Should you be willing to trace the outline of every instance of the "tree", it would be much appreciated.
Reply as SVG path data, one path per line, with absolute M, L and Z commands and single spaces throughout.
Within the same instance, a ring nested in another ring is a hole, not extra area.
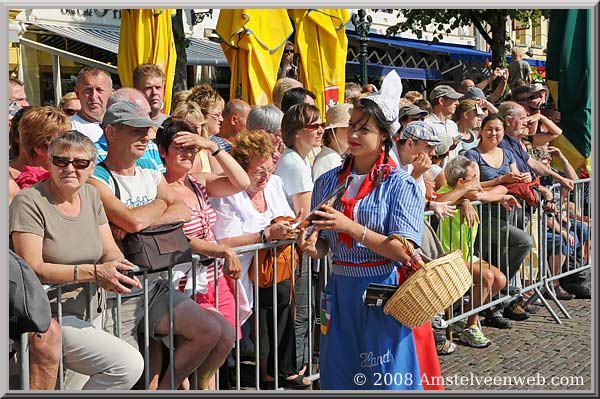
M 535 27 L 542 16 L 548 17 L 550 10 L 508 9 L 481 9 L 477 10 L 457 9 L 399 9 L 397 17 L 405 17 L 404 21 L 388 28 L 386 32 L 388 36 L 393 36 L 401 32 L 412 31 L 419 39 L 426 32 L 429 25 L 434 25 L 434 36 L 431 42 L 436 43 L 457 28 L 465 26 L 474 26 L 491 48 L 492 56 L 492 68 L 506 65 L 505 56 L 507 48 L 507 39 L 506 23 L 510 20 L 519 21 Z
M 187 89 L 187 60 L 186 49 L 189 45 L 190 40 L 185 38 L 183 23 L 183 9 L 177 9 L 176 14 L 173 18 L 172 22 L 172 26 L 177 56 L 174 84 L 173 85 L 173 97 L 179 91 Z

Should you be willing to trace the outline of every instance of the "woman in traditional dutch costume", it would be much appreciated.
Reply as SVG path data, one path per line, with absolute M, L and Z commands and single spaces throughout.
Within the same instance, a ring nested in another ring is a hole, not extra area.
M 341 183 L 351 177 L 349 185 L 336 208 L 324 206 L 317 213 L 322 219 L 314 222 L 316 227 L 303 244 L 304 252 L 313 257 L 323 256 L 330 248 L 333 254 L 333 263 L 330 277 L 321 298 L 321 319 L 320 366 L 321 389 L 343 389 L 406 390 L 443 389 L 440 370 L 430 323 L 412 330 L 383 312 L 383 306 L 368 306 L 363 303 L 362 296 L 369 283 L 377 283 L 395 285 L 403 283 L 412 269 L 410 258 L 401 242 L 390 236 L 398 234 L 420 246 L 422 234 L 424 200 L 418 185 L 410 175 L 396 165 L 388 155 L 392 144 L 391 135 L 397 130 L 398 100 L 402 90 L 399 76 L 393 71 L 384 80 L 381 91 L 361 99 L 352 112 L 348 136 L 350 154 L 341 166 L 323 174 L 316 182 L 312 198 L 312 207 L 318 204 Z

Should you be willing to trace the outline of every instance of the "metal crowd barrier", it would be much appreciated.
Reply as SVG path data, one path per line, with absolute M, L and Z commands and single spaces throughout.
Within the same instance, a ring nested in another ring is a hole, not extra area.
M 451 324 L 497 305 L 508 303 L 523 292 L 533 290 L 534 294 L 527 302 L 540 298 L 559 324 L 560 320 L 543 296 L 543 292 L 547 291 L 566 317 L 570 317 L 564 308 L 552 293 L 552 281 L 589 269 L 589 255 L 591 251 L 591 228 L 587 243 L 588 258 L 586 263 L 582 254 L 574 264 L 567 263 L 565 268 L 559 273 L 552 275 L 547 263 L 545 212 L 541 204 L 537 206 L 537 247 L 529 253 L 529 261 L 524 261 L 516 275 L 520 279 L 521 287 L 516 293 L 509 292 L 508 252 L 504 268 L 499 267 L 501 248 L 508 245 L 508 234 L 495 244 L 497 255 L 495 259 L 489 259 L 489 263 L 497 267 L 507 276 L 507 284 L 494 298 L 489 291 L 486 302 L 481 300 L 483 292 L 482 272 L 479 278 L 479 303 L 471 304 L 470 309 L 465 309 L 465 300 L 472 300 L 474 292 L 474 283 L 461 301 L 446 310 L 444 320 L 449 326 L 446 331 L 451 339 Z M 314 381 L 318 379 L 318 350 L 315 350 L 315 336 L 318 340 L 319 324 L 318 318 L 313 318 L 313 307 L 318 308 L 319 293 L 326 284 L 329 273 L 330 257 L 320 260 L 309 260 L 306 264 L 308 268 L 308 350 L 307 379 Z M 480 259 L 483 252 L 483 242 L 487 241 L 488 255 L 492 252 L 491 238 L 482 239 L 483 227 L 491 222 L 493 206 L 500 213 L 501 204 L 491 204 L 483 211 L 484 206 L 479 201 L 472 202 L 480 218 L 477 244 L 471 243 L 470 253 L 479 253 Z M 259 286 L 253 284 L 254 302 L 253 306 L 254 324 L 254 389 L 260 389 L 260 371 L 261 363 L 260 354 L 259 307 Z M 150 380 L 149 367 L 148 284 L 148 272 L 144 271 L 141 276 L 144 298 L 144 338 L 140 345 L 143 350 L 145 362 L 144 375 L 144 389 L 148 388 Z M 258 251 L 262 249 L 274 248 L 276 253 L 278 247 L 294 243 L 293 239 L 265 244 L 255 244 L 234 248 L 237 254 L 254 253 L 254 280 L 258 282 Z M 577 180 L 574 192 L 574 205 L 571 214 L 587 214 L 591 218 L 591 207 L 589 200 L 584 209 L 583 196 L 584 185 L 590 185 L 591 179 Z M 19 360 L 21 372 L 20 378 L 22 389 L 29 389 L 28 350 L 27 334 L 23 334 L 20 344 Z M 235 361 L 235 389 L 241 390 L 241 360 L 239 329 L 240 314 L 238 305 L 236 309 L 236 344 L 233 350 Z M 278 371 L 277 316 L 277 281 L 273 288 L 273 326 L 275 342 L 270 343 L 274 350 L 274 369 Z M 172 294 L 175 288 L 170 283 L 169 294 L 169 358 L 170 364 L 174 364 L 173 310 Z M 62 316 L 61 301 L 62 289 L 70 284 L 60 284 L 52 287 L 58 291 L 58 321 L 62 328 Z M 219 309 L 217 261 L 213 263 L 215 280 L 215 308 Z M 120 336 L 121 295 L 117 295 L 117 336 Z M 58 382 L 60 390 L 64 390 L 64 370 L 61 357 Z M 520 223 L 531 236 L 534 231 L 533 223 L 524 221 L 522 212 Z M 196 267 L 192 267 L 192 298 L 196 298 Z M 194 390 L 198 388 L 197 374 L 191 375 L 190 388 Z M 454 232 L 450 226 L 450 237 L 459 233 L 461 249 L 465 238 L 462 231 Z M 211 258 L 194 255 L 194 266 Z M 88 298 L 88 321 L 93 324 L 91 304 L 91 298 Z M 318 284 L 313 284 L 313 272 L 318 270 L 319 274 Z M 438 224 L 437 234 L 439 239 L 444 240 L 441 231 L 441 223 Z M 293 262 L 292 266 L 293 276 L 297 276 L 298 265 Z M 236 284 L 234 295 L 239 304 L 240 293 Z M 473 276 L 473 256 L 467 264 Z M 215 388 L 219 390 L 219 372 L 215 376 Z M 174 371 L 171 367 L 171 389 L 176 389 L 173 385 Z M 279 390 L 279 379 L 275 375 L 274 387 Z M 166 272 L 168 280 L 172 282 L 172 269 Z M 425 212 L 425 218 L 431 220 L 433 212 Z M 499 238 L 501 227 L 498 223 L 496 232 Z M 274 275 L 277 275 L 277 261 L 275 260 Z M 557 184 L 551 190 L 561 190 Z M 562 205 L 558 204 L 559 211 L 563 210 Z M 487 233 L 491 235 L 491 229 L 487 228 Z M 583 242 L 583 231 L 579 237 Z M 455 249 L 449 241 L 450 249 Z M 534 256 L 536 248 L 538 255 Z

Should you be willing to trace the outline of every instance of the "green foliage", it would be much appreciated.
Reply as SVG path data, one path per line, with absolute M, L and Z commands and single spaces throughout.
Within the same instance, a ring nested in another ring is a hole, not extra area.
M 404 17 L 404 21 L 388 28 L 386 34 L 391 37 L 403 32 L 410 31 L 420 39 L 425 32 L 433 34 L 431 42 L 436 44 L 448 34 L 458 27 L 473 26 L 477 29 L 492 50 L 493 57 L 500 65 L 503 61 L 507 39 L 506 30 L 501 27 L 509 20 L 524 22 L 529 26 L 535 26 L 542 16 L 548 18 L 550 10 L 514 9 L 398 9 L 397 17 Z M 502 39 L 494 36 L 494 31 L 498 35 L 503 35 Z

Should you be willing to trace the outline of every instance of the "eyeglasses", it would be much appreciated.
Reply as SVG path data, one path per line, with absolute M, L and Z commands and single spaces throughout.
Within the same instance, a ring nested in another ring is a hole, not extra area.
M 75 115 L 78 111 L 79 110 L 73 109 L 63 109 L 63 111 L 66 115 L 71 116 Z
M 288 53 L 294 54 L 294 50 L 286 49 L 283 51 L 283 54 L 290 54 Z
M 276 167 L 275 165 L 267 169 L 258 170 L 250 175 L 252 175 L 254 177 L 259 180 L 266 176 L 271 174 L 275 171 Z
M 175 147 L 175 150 L 181 153 L 196 153 L 200 151 L 200 148 L 196 146 L 187 146 L 183 147 Z
M 67 167 L 71 163 L 75 169 L 83 169 L 87 168 L 90 164 L 92 160 L 86 159 L 77 159 L 69 160 L 65 158 L 56 156 L 52 156 L 52 164 L 58 167 L 62 168 Z
M 212 117 L 217 120 L 220 120 L 218 119 L 222 118 L 222 114 L 219 112 L 207 112 L 207 115 Z
M 303 127 L 308 130 L 316 130 L 320 128 L 323 129 L 325 129 L 326 125 L 325 123 L 314 123 L 306 125 Z
M 517 98 L 517 102 L 526 102 L 530 100 L 530 97 L 528 96 L 525 97 Z

